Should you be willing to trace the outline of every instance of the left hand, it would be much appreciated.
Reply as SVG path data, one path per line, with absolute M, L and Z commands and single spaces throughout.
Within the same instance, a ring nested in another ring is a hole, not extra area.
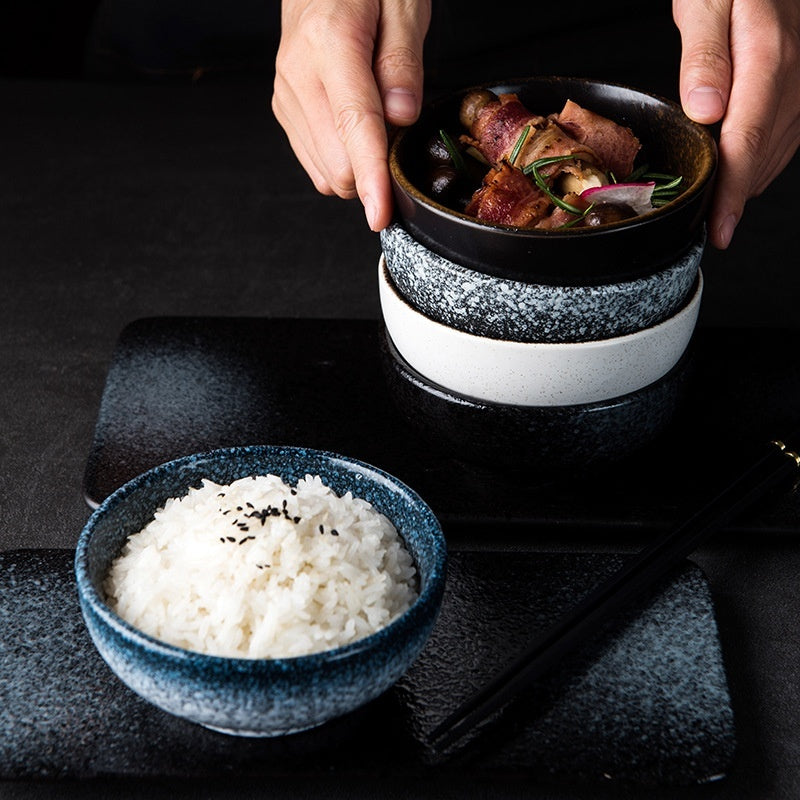
M 760 194 L 785 167 L 800 145 L 800 0 L 673 0 L 673 15 L 681 35 L 680 97 L 685 113 L 699 123 L 710 124 L 722 121 L 719 145 L 719 170 L 708 225 L 710 243 L 721 249 L 728 247 L 747 200 Z

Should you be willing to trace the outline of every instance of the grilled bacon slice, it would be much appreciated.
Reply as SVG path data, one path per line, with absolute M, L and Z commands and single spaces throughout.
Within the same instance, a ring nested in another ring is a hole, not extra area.
M 494 168 L 488 172 L 481 187 L 475 192 L 465 210 L 466 214 L 491 223 L 523 227 L 532 227 L 549 213 L 551 206 L 550 198 L 518 169 L 513 168 L 506 162 L 502 162 L 499 167 Z
M 633 170 L 634 161 L 641 147 L 639 140 L 630 129 L 580 106 L 569 99 L 562 110 L 551 118 L 575 140 L 588 147 L 597 154 L 601 163 L 620 180 L 624 180 Z
M 495 96 L 483 91 L 478 101 L 472 94 L 466 96 L 462 102 L 460 118 L 470 133 L 461 140 L 474 146 L 490 164 L 499 165 L 502 160 L 509 158 L 515 145 L 526 125 L 536 128 L 546 123 L 546 118 L 532 114 L 518 99 L 515 94 L 503 94 Z M 487 95 L 496 98 L 488 101 Z
M 534 115 L 520 102 L 515 94 L 501 94 L 495 100 L 477 104 L 472 95 L 467 95 L 462 103 L 462 123 L 472 119 L 468 136 L 463 136 L 462 141 L 475 147 L 488 162 L 496 166 L 503 160 L 509 160 L 525 128 L 529 126 L 528 133 L 514 160 L 514 166 L 521 169 L 536 160 L 544 157 L 570 155 L 588 164 L 598 164 L 600 160 L 590 147 L 574 139 L 552 119 Z M 474 109 L 471 114 L 465 113 L 465 109 Z M 556 166 L 550 172 L 558 171 Z

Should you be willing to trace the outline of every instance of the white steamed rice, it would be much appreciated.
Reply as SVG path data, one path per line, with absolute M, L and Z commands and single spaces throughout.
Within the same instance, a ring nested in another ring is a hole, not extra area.
M 316 476 L 308 475 L 293 488 L 274 475 L 246 477 L 224 486 L 207 480 L 181 498 L 170 498 L 146 527 L 129 537 L 120 556 L 113 563 L 104 585 L 109 604 L 126 621 L 156 639 L 194 651 L 229 657 L 253 658 L 298 656 L 342 646 L 382 628 L 408 608 L 418 596 L 414 563 L 392 523 L 364 500 L 347 493 L 340 498 Z

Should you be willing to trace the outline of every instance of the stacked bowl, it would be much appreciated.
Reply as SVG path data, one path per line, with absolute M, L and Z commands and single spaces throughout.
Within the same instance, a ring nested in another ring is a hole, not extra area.
M 624 457 L 660 435 L 675 413 L 686 380 L 689 345 L 698 316 L 703 287 L 700 265 L 705 244 L 704 218 L 716 168 L 716 146 L 708 131 L 687 119 L 675 103 L 628 88 L 578 79 L 542 78 L 490 88 L 496 93 L 514 92 L 532 109 L 556 110 L 569 99 L 632 128 L 641 140 L 646 159 L 683 178 L 685 189 L 674 201 L 634 219 L 590 228 L 542 230 L 485 223 L 444 205 L 426 193 L 419 165 L 431 134 L 452 124 L 462 92 L 427 108 L 417 124 L 396 135 L 389 154 L 397 211 L 396 221 L 381 233 L 382 251 L 378 275 L 385 330 L 384 361 L 393 392 L 408 419 L 456 455 L 484 463 L 535 464 L 548 469 L 589 465 Z

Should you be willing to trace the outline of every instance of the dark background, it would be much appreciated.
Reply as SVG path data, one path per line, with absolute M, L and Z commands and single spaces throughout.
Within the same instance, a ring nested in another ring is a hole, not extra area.
M 277 3 L 115 2 L 17 5 L 0 26 L 0 549 L 72 547 L 90 512 L 82 498 L 82 480 L 112 349 L 123 326 L 140 317 L 180 315 L 379 318 L 375 268 L 380 249 L 378 237 L 367 229 L 359 204 L 320 196 L 312 188 L 269 109 L 279 17 Z M 713 541 L 695 556 L 712 584 L 742 747 L 734 775 L 706 793 L 710 797 L 765 800 L 800 796 L 800 727 L 796 710 L 800 683 L 799 547 L 791 537 L 744 537 Z M 568 74 L 623 82 L 675 98 L 680 41 L 667 3 L 616 3 L 539 7 L 437 2 L 427 50 L 427 95 L 479 82 L 535 74 Z M 795 198 L 800 168 L 797 157 L 761 198 L 752 201 L 728 251 L 707 251 L 701 326 L 797 327 Z M 132 784 L 123 780 L 84 784 L 0 783 L 2 798 L 230 796 L 421 796 L 421 787 L 401 783 L 377 787 L 353 781 L 344 786 L 290 776 L 273 786 Z M 431 786 L 428 793 L 440 797 L 620 797 L 595 790 L 544 789 L 518 781 L 506 786 Z M 595 539 L 566 543 L 555 537 L 534 546 L 613 549 L 622 543 Z M 37 505 L 44 495 L 55 510 L 44 524 Z M 788 359 L 786 369 L 797 374 L 798 360 Z M 670 797 L 649 790 L 640 796 Z

